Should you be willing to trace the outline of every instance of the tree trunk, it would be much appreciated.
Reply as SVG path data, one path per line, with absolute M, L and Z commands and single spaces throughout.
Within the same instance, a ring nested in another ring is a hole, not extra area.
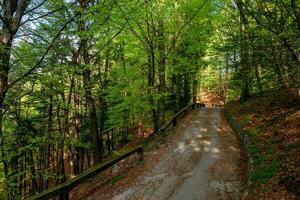
M 103 151 L 103 143 L 102 136 L 99 131 L 98 126 L 97 116 L 96 109 L 91 89 L 91 83 L 90 79 L 91 75 L 91 71 L 88 66 L 90 63 L 88 49 L 88 39 L 83 36 L 80 37 L 81 54 L 84 64 L 85 64 L 83 72 L 83 81 L 84 93 L 89 112 L 90 127 L 90 131 L 92 138 L 92 151 L 94 162 L 94 163 L 98 163 L 102 161 Z M 80 32 L 84 32 L 86 31 L 86 27 L 85 23 L 82 18 L 79 18 L 78 23 L 78 31 Z M 86 10 L 88 6 L 88 1 L 82 0 L 80 1 L 79 1 L 81 9 Z
M 13 42 L 15 36 L 19 28 L 24 12 L 28 6 L 29 1 L 25 0 L 11 0 L 7 1 L 1 1 L 1 8 L 3 9 L 0 13 L 1 17 L 2 25 L 0 32 L 0 139 L 2 159 L 3 164 L 4 168 L 5 177 L 7 178 L 9 176 L 8 171 L 8 161 L 4 152 L 3 149 L 4 140 L 3 135 L 3 125 L 4 103 L 6 94 L 8 86 L 8 82 L 10 63 L 11 53 L 11 49 Z
M 249 38 L 250 40 L 249 33 L 248 20 L 245 7 L 246 6 L 244 1 L 242 0 L 236 0 L 237 7 L 240 15 L 240 23 L 241 43 L 240 49 L 241 53 L 241 69 L 242 81 L 241 96 L 241 100 L 243 101 L 249 98 L 250 94 L 249 83 L 250 79 L 249 50 Z
M 160 128 L 165 122 L 165 98 L 166 84 L 166 80 L 165 69 L 166 71 L 165 44 L 164 26 L 164 22 L 163 20 L 159 20 L 158 25 L 158 46 L 159 56 L 158 71 L 159 85 L 158 89 L 160 97 L 159 99 L 158 106 L 158 112 L 157 110 L 158 118 L 158 124 Z
M 179 112 L 181 108 L 181 99 L 182 87 L 182 83 L 181 76 L 179 73 L 175 75 L 176 77 L 175 76 L 176 80 L 176 101 L 175 112 Z
M 7 177 L 8 173 L 8 160 L 6 160 L 6 157 L 3 148 L 4 140 L 2 127 L 4 108 L 4 101 L 8 84 L 8 76 L 10 57 L 11 45 L 8 45 L 3 42 L 3 38 L 1 42 L 0 40 L 0 139 L 3 167 L 4 165 L 4 172 Z
M 197 102 L 197 81 L 195 78 L 193 81 L 193 103 L 196 104 Z
M 292 10 L 295 16 L 295 19 L 297 26 L 299 34 L 300 34 L 300 11 L 298 6 L 299 4 L 299 0 L 290 0 Z
M 262 89 L 263 91 L 261 80 L 260 73 L 259 72 L 259 68 L 258 64 L 255 64 L 255 75 L 257 83 L 259 93 L 262 94 Z
M 151 108 L 152 121 L 153 125 L 154 131 L 158 131 L 159 127 L 158 123 L 157 114 L 155 107 L 154 94 L 154 89 L 155 71 L 155 56 L 154 49 L 151 49 L 149 56 L 149 61 L 148 65 L 149 69 L 148 74 L 148 83 L 149 97 L 149 101 Z
M 92 93 L 90 87 L 90 70 L 86 69 L 85 71 L 84 69 L 84 76 L 83 78 L 85 94 L 86 101 L 88 105 L 89 114 L 90 124 L 90 130 L 92 138 L 92 151 L 94 162 L 97 163 L 101 162 L 103 153 L 103 149 L 102 136 L 100 136 L 98 126 L 96 111 L 96 109 L 92 95 Z
M 65 140 L 65 136 L 61 121 L 60 112 L 60 105 L 58 105 L 57 108 L 57 118 L 59 130 L 62 136 L 62 139 L 58 145 L 57 162 L 57 173 L 59 176 L 59 178 L 57 180 L 57 184 L 64 183 L 66 180 L 65 165 L 64 154 Z

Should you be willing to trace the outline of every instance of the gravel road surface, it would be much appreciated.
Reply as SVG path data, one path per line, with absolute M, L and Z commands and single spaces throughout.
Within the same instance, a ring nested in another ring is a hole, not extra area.
M 179 127 L 180 132 L 176 140 L 161 157 L 159 161 L 147 172 L 142 176 L 138 177 L 135 183 L 130 187 L 125 189 L 112 197 L 113 200 L 129 200 L 133 199 L 148 200 L 163 200 L 167 199 L 174 200 L 215 200 L 222 199 L 235 200 L 242 199 L 243 192 L 244 156 L 237 138 L 223 116 L 221 109 L 215 108 L 201 108 L 196 111 L 183 123 Z

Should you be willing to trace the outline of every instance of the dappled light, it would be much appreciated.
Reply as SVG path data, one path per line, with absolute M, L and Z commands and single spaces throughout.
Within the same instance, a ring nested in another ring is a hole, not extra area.
M 215 200 L 219 199 L 280 200 L 300 200 L 300 0 L 0 0 L 0 200 L 83 200 L 168 200 Z

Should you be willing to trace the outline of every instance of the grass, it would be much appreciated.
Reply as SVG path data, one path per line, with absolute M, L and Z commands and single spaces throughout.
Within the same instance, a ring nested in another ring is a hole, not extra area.
M 111 185 L 115 185 L 118 181 L 122 180 L 124 177 L 123 175 L 116 175 L 118 176 L 114 176 L 111 180 L 110 183 L 111 181 Z

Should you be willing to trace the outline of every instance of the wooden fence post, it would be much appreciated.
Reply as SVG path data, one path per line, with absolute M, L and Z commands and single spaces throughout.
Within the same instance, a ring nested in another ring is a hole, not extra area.
M 177 118 L 174 118 L 173 121 L 173 126 L 176 127 L 177 125 Z
M 59 195 L 59 200 L 69 200 L 69 192 L 64 192 L 60 194 Z
M 140 151 L 137 152 L 138 156 L 138 161 L 141 162 L 143 161 L 143 148 L 141 148 Z

